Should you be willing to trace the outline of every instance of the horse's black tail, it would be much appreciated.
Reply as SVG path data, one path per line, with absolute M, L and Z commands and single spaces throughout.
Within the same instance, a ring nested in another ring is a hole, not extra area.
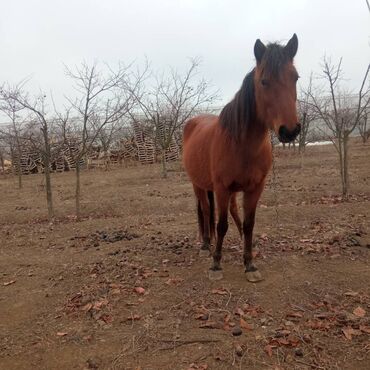
M 204 220 L 203 213 L 201 207 L 200 201 L 198 199 L 197 206 L 197 211 L 198 219 L 199 231 L 201 240 L 203 239 L 204 231 Z
M 211 241 L 215 236 L 215 210 L 214 193 L 211 191 L 207 191 L 208 199 L 209 200 L 210 212 L 209 224 L 210 230 L 210 235 Z

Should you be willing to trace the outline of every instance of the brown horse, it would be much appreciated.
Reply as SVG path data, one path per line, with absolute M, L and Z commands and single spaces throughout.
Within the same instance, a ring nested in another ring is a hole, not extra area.
M 187 122 L 184 129 L 183 160 L 185 168 L 193 184 L 194 191 L 198 201 L 198 222 L 203 241 L 201 250 L 209 255 L 211 239 L 215 233 L 214 198 L 212 193 L 216 194 L 218 216 L 216 246 L 213 255 L 213 262 L 210 272 L 210 278 L 217 279 L 222 277 L 221 266 L 222 246 L 224 237 L 228 229 L 228 208 L 240 232 L 244 234 L 244 263 L 248 281 L 256 282 L 263 278 L 253 263 L 252 250 L 252 236 L 255 220 L 256 206 L 264 187 L 265 180 L 272 163 L 272 150 L 269 129 L 274 131 L 281 142 L 289 142 L 295 139 L 300 130 L 296 109 L 296 83 L 299 77 L 292 61 L 298 49 L 298 40 L 295 33 L 285 47 L 274 42 L 266 46 L 258 39 L 253 47 L 257 65 L 245 78 L 240 89 L 229 103 L 222 110 L 219 116 L 205 115 L 194 117 Z M 238 215 L 236 201 L 237 192 L 244 192 L 243 202 L 244 220 L 242 225 Z

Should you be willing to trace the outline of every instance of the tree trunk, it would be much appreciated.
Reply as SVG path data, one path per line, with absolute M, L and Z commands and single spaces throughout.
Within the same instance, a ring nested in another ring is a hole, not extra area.
M 5 174 L 5 168 L 4 159 L 2 153 L 0 153 L 0 160 L 3 173 Z
M 47 206 L 48 208 L 48 217 L 51 221 L 54 216 L 53 204 L 52 193 L 51 179 L 50 168 L 50 163 L 51 153 L 47 127 L 45 127 L 42 131 L 43 133 L 45 149 L 44 156 L 44 171 L 46 187 Z
M 110 159 L 108 154 L 105 154 L 104 157 L 104 165 L 105 171 L 108 171 L 110 168 Z
M 165 155 L 166 149 L 162 149 L 162 176 L 163 178 L 167 178 L 167 172 L 166 157 Z
M 345 133 L 343 139 L 343 182 L 344 186 L 343 187 L 343 195 L 346 199 L 348 197 L 349 187 L 349 183 L 348 164 L 348 137 Z
M 338 147 L 340 167 L 341 182 L 342 188 L 342 195 L 346 200 L 348 196 L 349 186 L 348 162 L 348 142 L 349 136 L 345 133 L 340 133 L 339 137 L 338 138 Z
M 77 220 L 80 220 L 80 196 L 81 192 L 80 185 L 80 168 L 79 159 L 77 159 L 76 162 L 76 183 L 75 200 L 76 212 L 76 216 Z
M 339 162 L 340 176 L 341 182 L 342 194 L 344 194 L 344 180 L 343 161 L 343 143 L 341 135 L 339 135 L 338 138 L 338 146 Z
M 306 136 L 306 113 L 303 113 L 303 117 L 301 125 L 301 130 L 298 137 L 298 145 L 299 153 L 300 153 L 304 150 L 305 146 Z
M 303 161 L 304 153 L 302 149 L 300 151 L 299 149 L 300 159 L 300 167 L 302 171 L 303 169 Z
M 52 191 L 51 183 L 50 164 L 50 160 L 46 154 L 44 162 L 44 170 L 46 189 L 47 204 L 48 210 L 48 217 L 51 221 L 54 216 L 53 206 Z
M 18 169 L 17 173 L 18 171 L 18 188 L 21 189 L 22 189 L 22 178 L 21 161 L 21 153 L 18 149 L 18 156 L 17 161 Z

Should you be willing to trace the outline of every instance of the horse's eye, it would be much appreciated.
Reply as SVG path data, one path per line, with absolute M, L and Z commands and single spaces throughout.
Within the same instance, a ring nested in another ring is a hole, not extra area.
M 269 84 L 268 80 L 264 79 L 262 79 L 261 82 L 262 86 L 267 87 Z

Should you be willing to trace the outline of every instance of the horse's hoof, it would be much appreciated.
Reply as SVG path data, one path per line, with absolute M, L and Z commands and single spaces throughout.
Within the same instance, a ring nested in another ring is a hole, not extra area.
M 224 277 L 223 276 L 222 270 L 214 270 L 210 269 L 208 273 L 209 279 L 215 281 L 220 280 Z
M 199 257 L 205 258 L 203 257 L 209 257 L 210 255 L 210 250 L 206 249 L 200 249 L 199 253 Z
M 254 270 L 256 271 L 250 271 L 246 272 L 246 276 L 248 281 L 251 282 L 255 283 L 263 280 L 263 278 L 259 270 Z

